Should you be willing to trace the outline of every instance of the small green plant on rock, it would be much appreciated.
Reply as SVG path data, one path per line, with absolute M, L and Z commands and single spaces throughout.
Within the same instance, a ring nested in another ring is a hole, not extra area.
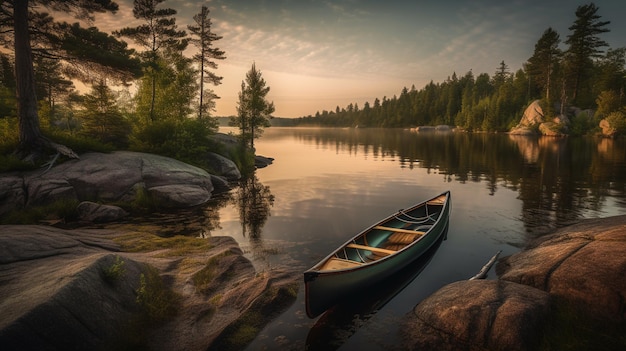
M 136 302 L 140 305 L 149 321 L 154 322 L 159 322 L 175 314 L 180 297 L 167 287 L 161 278 L 157 269 L 149 266 L 145 273 L 140 274 L 140 285 L 136 292 L 137 293 Z
M 205 267 L 193 275 L 193 281 L 197 291 L 206 294 L 210 293 L 212 283 L 218 275 L 218 269 L 220 262 L 220 260 L 233 254 L 229 251 L 220 254 L 209 259 L 206 264 Z M 230 278 L 229 272 L 223 272 L 225 278 Z
M 107 267 L 103 269 L 103 273 L 104 279 L 108 284 L 113 285 L 122 278 L 126 271 L 124 267 L 125 263 L 120 256 L 116 256 L 114 263 Z

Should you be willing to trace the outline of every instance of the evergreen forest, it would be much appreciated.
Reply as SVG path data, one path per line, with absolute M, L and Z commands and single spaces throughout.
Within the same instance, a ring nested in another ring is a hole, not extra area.
M 626 104 L 624 93 L 626 85 L 626 48 L 612 49 L 602 38 L 602 34 L 609 32 L 610 21 L 604 21 L 597 13 L 599 8 L 592 3 L 577 7 L 576 20 L 570 27 L 566 37 L 561 37 L 553 28 L 548 28 L 538 40 L 523 67 L 513 72 L 505 62 L 501 61 L 492 74 L 468 72 L 460 77 L 455 72 L 443 82 L 436 83 L 432 81 L 420 89 L 404 87 L 398 96 L 377 98 L 372 103 L 366 102 L 361 106 L 352 102 L 346 107 L 320 111 L 313 115 L 301 117 L 293 124 L 343 127 L 409 127 L 443 125 L 455 126 L 468 131 L 480 131 L 491 132 L 508 131 L 518 124 L 524 111 L 532 101 L 540 100 L 547 121 L 558 115 L 567 115 L 571 123 L 570 134 L 579 135 L 596 132 L 600 119 L 607 118 L 622 134 L 625 130 Z M 590 109 L 593 113 L 579 113 Z

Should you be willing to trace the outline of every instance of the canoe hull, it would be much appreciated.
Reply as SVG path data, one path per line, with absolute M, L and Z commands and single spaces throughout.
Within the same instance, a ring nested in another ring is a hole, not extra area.
M 315 269 L 319 264 L 304 273 L 306 302 L 306 311 L 309 318 L 314 318 L 335 304 L 338 300 L 348 297 L 352 294 L 363 294 L 362 289 L 379 282 L 390 275 L 400 270 L 426 253 L 447 230 L 449 219 L 450 198 L 449 192 L 445 192 L 446 200 L 437 220 L 423 237 L 396 253 L 384 258 L 352 269 L 330 270 L 321 270 Z M 364 233 L 379 224 L 384 223 L 387 219 L 365 230 Z M 356 236 L 363 235 L 363 232 Z M 328 257 L 321 261 L 326 261 Z

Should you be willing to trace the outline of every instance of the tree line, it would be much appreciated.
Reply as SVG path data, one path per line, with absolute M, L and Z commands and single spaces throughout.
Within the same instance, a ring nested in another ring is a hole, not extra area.
M 222 38 L 213 31 L 210 10 L 203 5 L 193 17 L 193 24 L 181 30 L 176 23 L 176 9 L 162 7 L 163 0 L 133 0 L 133 16 L 141 23 L 137 26 L 120 28 L 108 34 L 93 26 L 85 28 L 80 23 L 93 24 L 97 13 L 116 13 L 119 9 L 118 4 L 110 0 L 89 1 L 75 0 L 8 0 L 0 2 L 0 44 L 9 52 L 0 54 L 0 134 L 3 138 L 4 152 L 12 145 L 16 148 L 15 154 L 22 159 L 43 157 L 51 149 L 70 157 L 77 157 L 73 150 L 55 141 L 72 139 L 73 144 L 82 138 L 85 142 L 96 141 L 111 148 L 125 148 L 163 154 L 185 160 L 194 158 L 214 146 L 206 138 L 217 130 L 217 121 L 212 117 L 218 97 L 210 87 L 221 84 L 223 78 L 216 73 L 219 61 L 226 59 L 225 52 L 214 45 Z M 250 89 L 249 76 L 242 84 L 239 107 L 240 116 L 234 123 L 247 130 L 243 134 L 255 137 L 273 110 L 273 105 L 264 101 L 269 88 L 262 79 L 260 71 L 253 65 L 254 84 L 264 83 Z M 53 14 L 69 15 L 82 22 L 70 23 L 55 20 Z M 91 88 L 87 94 L 79 94 L 73 81 L 79 81 Z M 131 94 L 129 89 L 115 90 L 111 87 L 136 85 L 136 93 Z M 191 45 L 195 46 L 196 54 L 188 58 L 183 53 Z M 131 49 L 124 39 L 132 41 L 138 49 Z
M 624 91 L 626 84 L 626 48 L 611 49 L 599 35 L 610 31 L 606 26 L 611 22 L 602 20 L 596 5 L 591 3 L 577 7 L 575 21 L 569 28 L 570 32 L 563 43 L 568 47 L 561 51 L 561 37 L 554 29 L 548 28 L 538 40 L 532 55 L 522 67 L 513 73 L 503 60 L 493 74 L 483 73 L 476 75 L 471 70 L 461 77 L 454 73 L 442 83 L 431 82 L 420 89 L 404 87 L 399 96 L 376 98 L 372 104 L 365 102 L 362 107 L 353 102 L 341 109 L 338 105 L 334 111 L 324 110 L 313 115 L 301 117 L 294 123 L 301 125 L 311 124 L 316 125 L 350 127 L 412 127 L 426 125 L 452 125 L 471 131 L 508 131 L 518 123 L 522 114 L 530 102 L 540 98 L 547 120 L 561 114 L 567 114 L 569 107 L 574 106 L 580 109 L 595 109 L 596 113 L 591 120 L 582 114 L 572 116 L 570 134 L 583 134 L 592 130 L 601 118 L 609 118 L 624 131 L 626 117 Z

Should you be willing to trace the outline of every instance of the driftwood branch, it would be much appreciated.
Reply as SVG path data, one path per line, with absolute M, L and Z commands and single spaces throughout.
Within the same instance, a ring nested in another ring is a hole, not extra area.
M 48 162 L 42 165 L 42 167 L 46 167 L 47 166 L 46 170 L 41 174 L 43 174 L 49 171 L 53 166 L 60 155 L 60 154 L 58 151 L 57 154 Z
M 80 158 L 73 150 L 68 147 L 64 145 L 53 142 L 49 140 L 47 140 L 47 145 L 52 148 L 59 153 L 73 159 L 78 159 Z
M 485 264 L 479 272 L 479 273 L 469 279 L 469 280 L 484 279 L 486 278 L 488 272 L 496 261 L 497 261 L 498 257 L 502 251 L 503 250 L 500 250 Z

